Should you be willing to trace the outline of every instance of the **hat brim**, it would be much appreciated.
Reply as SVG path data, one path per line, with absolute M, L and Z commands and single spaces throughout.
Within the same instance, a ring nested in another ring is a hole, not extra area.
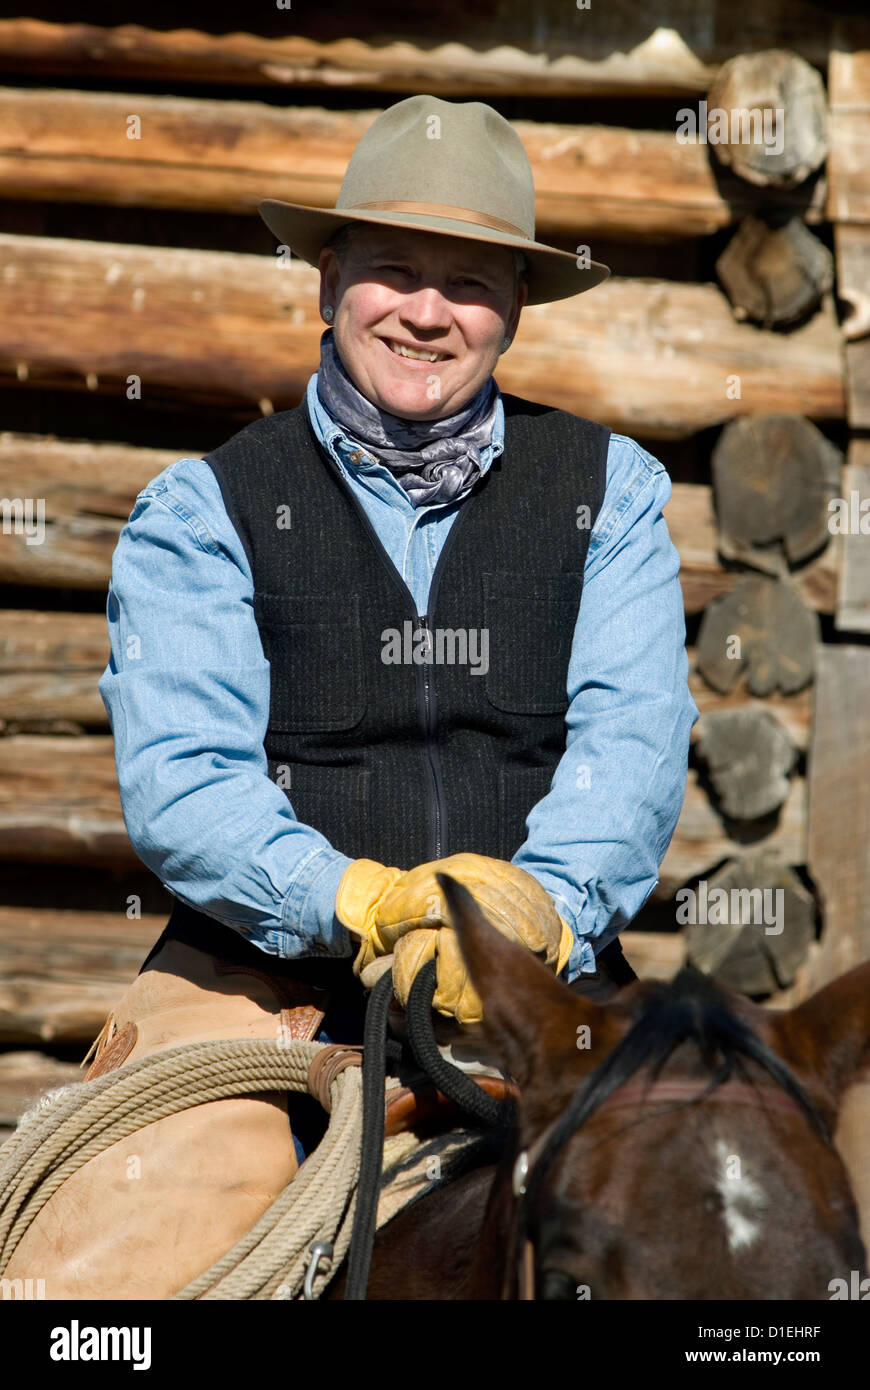
M 527 304 L 534 305 L 570 297 L 595 287 L 610 276 L 610 269 L 605 264 L 592 260 L 580 268 L 574 254 L 544 244 L 481 227 L 465 221 L 435 216 L 393 212 L 357 213 L 352 210 L 331 210 L 267 199 L 259 204 L 261 218 L 277 238 L 302 260 L 316 267 L 322 247 L 340 227 L 349 223 L 361 223 L 428 231 L 440 235 L 465 238 L 487 244 L 520 250 L 529 264 L 529 290 Z

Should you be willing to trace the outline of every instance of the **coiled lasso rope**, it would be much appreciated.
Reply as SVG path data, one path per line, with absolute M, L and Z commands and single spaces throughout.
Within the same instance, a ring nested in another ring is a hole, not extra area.
M 6 1268 L 20 1240 L 49 1199 L 75 1171 L 111 1145 L 151 1123 L 195 1105 L 244 1094 L 285 1090 L 308 1092 L 310 1066 L 329 1044 L 295 1041 L 289 1044 L 265 1039 L 201 1041 L 152 1054 L 104 1076 L 48 1094 L 0 1149 L 0 1275 Z M 321 1241 L 334 1247 L 330 1266 L 315 1274 L 312 1287 L 317 1297 L 344 1257 L 350 1241 L 356 1197 L 362 1130 L 362 1079 L 360 1066 L 349 1066 L 332 1077 L 329 1086 L 330 1123 L 322 1141 L 264 1215 L 232 1249 L 177 1294 L 174 1299 L 293 1299 L 302 1290 L 312 1242 Z

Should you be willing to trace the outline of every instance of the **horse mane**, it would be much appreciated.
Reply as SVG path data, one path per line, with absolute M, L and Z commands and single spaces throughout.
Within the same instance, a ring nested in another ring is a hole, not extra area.
M 547 1171 L 564 1144 L 608 1097 L 643 1068 L 648 1069 L 652 1085 L 676 1047 L 690 1039 L 697 1044 L 702 1062 L 712 1074 L 706 1089 L 681 1104 L 690 1105 L 709 1095 L 736 1071 L 745 1075 L 744 1057 L 758 1064 L 797 1103 L 816 1132 L 829 1142 L 828 1128 L 812 1099 L 779 1056 L 737 1017 L 727 996 L 712 979 L 688 965 L 669 982 L 651 984 L 639 1016 L 631 1028 L 595 1071 L 581 1083 L 546 1140 L 528 1181 L 527 1212 L 531 1210 Z

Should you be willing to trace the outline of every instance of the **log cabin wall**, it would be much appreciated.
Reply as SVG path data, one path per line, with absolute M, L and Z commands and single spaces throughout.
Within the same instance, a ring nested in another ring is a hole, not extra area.
M 665 462 L 674 484 L 666 518 L 681 558 L 693 694 L 699 706 L 684 805 L 656 892 L 622 939 L 639 973 L 667 978 L 686 957 L 746 993 L 778 1003 L 798 998 L 870 953 L 870 649 L 870 25 L 852 6 L 667 0 L 588 7 L 496 0 L 480 5 L 328 7 L 297 1 L 245 12 L 250 32 L 220 32 L 218 11 L 202 4 L 149 5 L 149 25 L 116 25 L 112 6 L 91 5 L 88 23 L 69 24 L 48 4 L 0 24 L 0 743 L 0 1134 L 39 1091 L 80 1074 L 77 1063 L 164 924 L 172 899 L 135 856 L 124 831 L 108 723 L 96 684 L 109 656 L 104 605 L 114 546 L 141 487 L 176 457 L 202 454 L 259 414 L 296 405 L 318 356 L 317 272 L 298 261 L 283 265 L 255 209 L 262 196 L 332 206 L 351 150 L 381 109 L 413 92 L 488 102 L 514 123 L 533 163 L 539 238 L 570 250 L 583 243 L 615 273 L 594 295 L 525 310 L 515 344 L 497 371 L 500 387 L 596 419 L 633 436 Z M 761 105 L 785 110 L 783 149 L 770 158 L 758 143 L 680 140 L 705 101 L 709 111 Z M 743 918 L 684 924 L 682 889 L 707 902 L 714 888 L 782 890 L 787 921 L 778 936 Z M 44 538 L 34 545 L 23 520 L 27 498 L 44 506 Z

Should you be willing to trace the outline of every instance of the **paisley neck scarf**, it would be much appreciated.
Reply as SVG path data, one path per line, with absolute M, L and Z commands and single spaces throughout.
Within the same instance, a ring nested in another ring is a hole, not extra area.
M 491 376 L 461 411 L 438 420 L 418 421 L 403 419 L 379 409 L 357 389 L 344 367 L 336 347 L 332 329 L 327 329 L 321 337 L 321 361 L 317 376 L 317 391 L 320 401 L 338 423 L 395 476 L 415 507 L 451 501 L 474 483 L 481 473 L 481 452 L 491 441 L 498 400 L 496 385 Z

